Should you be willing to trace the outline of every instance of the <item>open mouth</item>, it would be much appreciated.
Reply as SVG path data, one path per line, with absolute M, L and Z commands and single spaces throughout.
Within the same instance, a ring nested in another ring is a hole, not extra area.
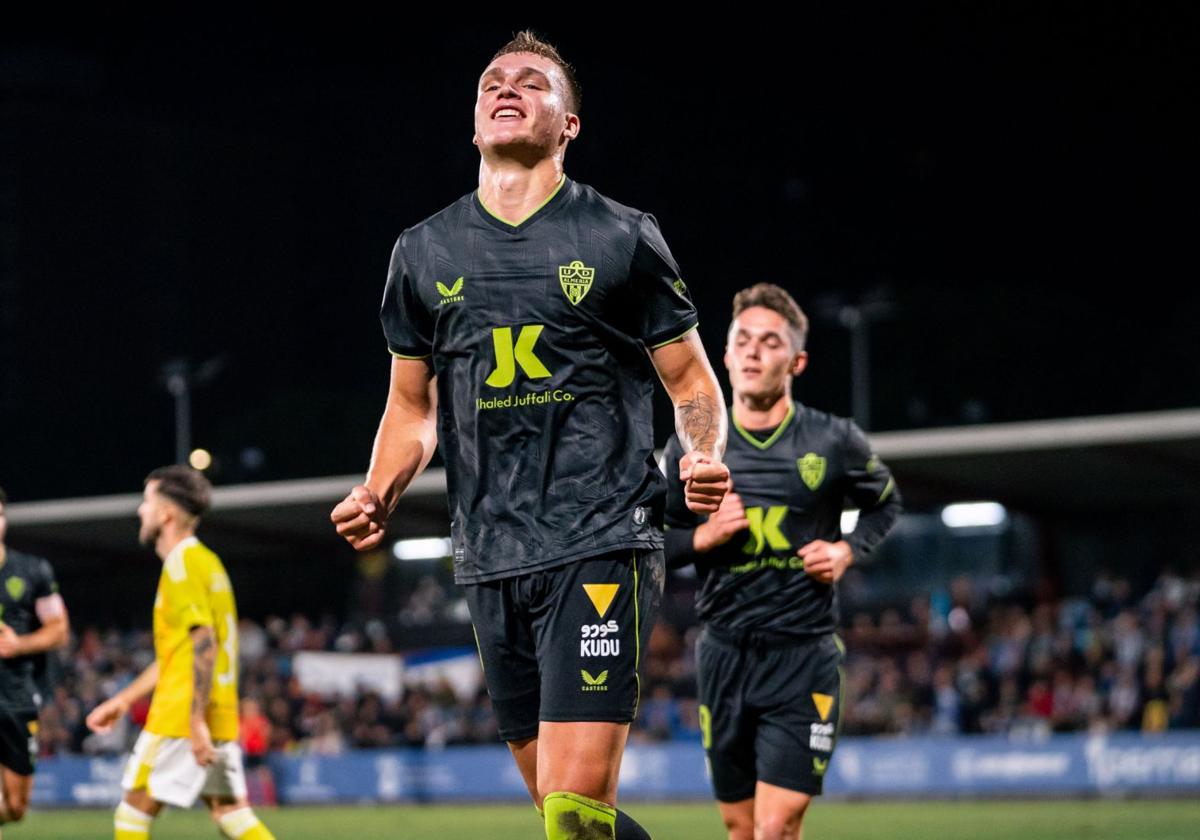
M 493 111 L 492 120 L 517 120 L 525 118 L 525 114 L 518 109 L 510 106 L 506 106 Z

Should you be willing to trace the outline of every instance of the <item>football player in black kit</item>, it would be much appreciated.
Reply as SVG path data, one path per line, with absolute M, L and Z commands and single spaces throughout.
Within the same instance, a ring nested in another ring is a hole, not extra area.
M 366 477 L 331 514 L 339 533 L 361 551 L 378 545 L 396 501 L 440 444 L 446 464 L 456 581 L 464 585 L 501 737 L 508 742 L 550 838 L 646 838 L 644 829 L 615 808 L 620 761 L 637 703 L 639 653 L 657 613 L 665 574 L 661 528 L 666 485 L 654 462 L 651 401 L 656 374 L 673 400 L 681 455 L 672 469 L 693 511 L 715 513 L 729 483 L 723 463 L 727 417 L 718 385 L 698 337 L 696 309 L 653 217 L 615 202 L 564 175 L 564 150 L 579 133 L 579 89 L 571 69 L 551 46 L 523 32 L 496 54 L 479 80 L 474 141 L 481 153 L 478 189 L 400 235 L 392 256 L 380 317 L 393 359 L 391 388 Z
M 46 669 L 46 652 L 66 644 L 69 636 L 68 616 L 49 561 L 12 550 L 5 545 L 7 496 L 0 488 L 0 778 L 0 824 L 22 820 L 27 809 L 35 770 L 38 711 L 41 701 L 38 679 Z
M 836 739 L 841 710 L 843 649 L 837 636 L 834 585 L 853 561 L 874 549 L 893 525 L 902 506 L 893 479 L 854 423 L 793 402 L 791 381 L 805 370 L 807 319 L 787 291 L 764 282 L 736 294 L 725 357 L 732 387 L 731 432 L 726 457 L 733 485 L 717 512 L 705 519 L 687 509 L 681 484 L 669 470 L 666 557 L 671 568 L 695 562 L 699 580 L 696 610 L 705 627 L 696 650 L 701 729 L 718 803 L 731 840 L 799 840 L 804 812 L 814 795 L 819 795 Z M 852 535 L 843 538 L 840 526 L 844 500 L 861 511 Z M 679 442 L 672 438 L 664 454 L 665 464 L 680 456 Z

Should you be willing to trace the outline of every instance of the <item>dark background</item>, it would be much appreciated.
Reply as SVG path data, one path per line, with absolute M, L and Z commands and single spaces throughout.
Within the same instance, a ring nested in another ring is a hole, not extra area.
M 494 51 L 522 26 L 538 27 L 577 66 L 584 89 L 581 136 L 566 157 L 568 175 L 657 216 L 701 311 L 703 339 L 719 354 L 733 290 L 763 279 L 786 285 L 814 317 L 810 367 L 797 388 L 801 400 L 850 414 L 849 334 L 830 319 L 839 302 L 879 302 L 892 314 L 872 327 L 872 430 L 1200 406 L 1196 101 L 1200 13 L 1193 4 L 847 5 L 786 21 L 770 17 L 654 27 L 613 6 L 587 27 L 516 15 L 497 24 L 416 27 L 406 20 L 354 18 L 347 9 L 301 19 L 260 11 L 157 16 L 115 11 L 0 26 L 0 480 L 14 501 L 137 490 L 145 473 L 174 456 L 172 403 L 159 378 L 168 359 L 216 360 L 214 377 L 195 391 L 195 443 L 215 452 L 218 483 L 363 471 L 385 394 L 389 360 L 376 316 L 391 246 L 400 231 L 474 188 L 479 157 L 470 142 L 474 84 Z

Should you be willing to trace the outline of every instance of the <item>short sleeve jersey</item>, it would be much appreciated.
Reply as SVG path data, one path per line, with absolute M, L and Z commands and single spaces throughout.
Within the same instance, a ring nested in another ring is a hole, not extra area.
M 864 435 L 852 421 L 796 404 L 767 440 L 760 440 L 735 423 L 724 458 L 745 508 L 750 527 L 708 554 L 693 554 L 701 584 L 696 603 L 699 620 L 731 632 L 747 631 L 801 637 L 833 632 L 837 623 L 835 587 L 821 583 L 806 573 L 797 550 L 813 540 L 841 541 L 841 515 L 846 502 L 864 512 L 855 533 L 848 539 L 858 557 L 870 551 L 892 525 L 900 510 L 899 495 L 889 469 L 873 453 Z M 669 528 L 694 528 L 703 520 L 687 509 L 677 469 L 666 469 L 670 484 L 666 520 Z M 673 437 L 664 453 L 664 466 L 677 464 L 683 452 Z
M 36 611 L 36 601 L 59 592 L 52 567 L 47 560 L 7 548 L 4 561 L 0 568 L 0 620 L 11 627 L 16 634 L 24 636 L 42 627 Z M 0 704 L 7 708 L 28 710 L 35 708 L 39 702 L 38 680 L 46 670 L 47 654 L 41 653 L 0 660 Z
M 664 483 L 653 458 L 652 398 L 655 376 L 647 351 L 682 337 L 698 324 L 695 308 L 653 217 L 613 202 L 591 188 L 564 178 L 556 192 L 532 215 L 515 226 L 495 216 L 474 192 L 400 235 L 393 252 L 380 316 L 390 352 L 403 358 L 428 358 L 437 378 L 440 446 L 446 463 L 456 580 L 461 583 L 481 582 L 543 569 L 613 550 L 660 547 Z
M 236 740 L 238 735 L 237 674 L 237 611 L 230 581 L 219 558 L 194 537 L 184 540 L 172 550 L 164 562 L 154 605 L 154 645 L 159 674 L 145 729 L 153 734 L 181 738 L 190 737 L 190 719 L 194 686 L 192 628 L 205 626 L 213 628 L 218 647 L 206 717 L 212 739 L 221 741 Z

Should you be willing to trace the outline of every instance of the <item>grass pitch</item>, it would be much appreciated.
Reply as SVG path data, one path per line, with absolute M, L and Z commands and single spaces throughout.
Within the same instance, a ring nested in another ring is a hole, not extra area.
M 855 802 L 818 802 L 805 819 L 805 840 L 1044 840 L 1196 840 L 1200 823 L 1200 801 L 1151 801 Z M 260 815 L 279 840 L 421 840 L 534 840 L 544 837 L 531 805 L 463 805 L 459 806 L 381 806 L 260 809 Z M 629 802 L 626 809 L 649 830 L 656 840 L 726 840 L 714 803 L 652 804 Z M 32 811 L 23 823 L 3 827 L 3 840 L 79 840 L 112 837 L 111 812 L 90 810 Z M 156 822 L 152 840 L 211 840 L 218 835 L 205 812 L 168 811 Z

